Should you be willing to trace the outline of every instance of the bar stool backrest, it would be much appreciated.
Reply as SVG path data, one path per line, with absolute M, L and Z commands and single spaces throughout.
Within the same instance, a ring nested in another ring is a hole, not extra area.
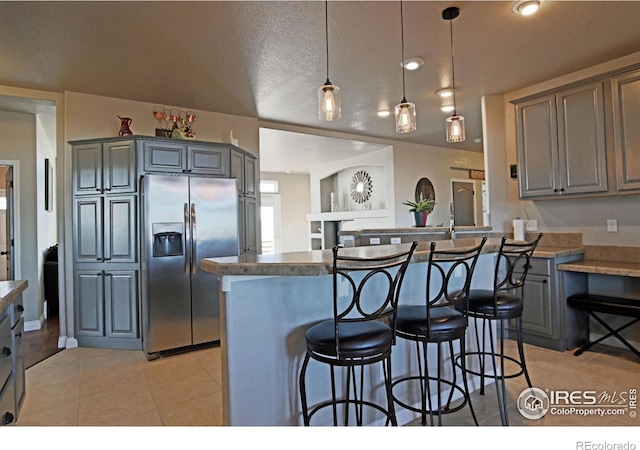
M 478 259 L 487 238 L 483 237 L 479 245 L 469 249 L 449 249 L 437 250 L 435 242 L 431 242 L 427 274 L 426 293 L 427 317 L 429 320 L 432 308 L 447 307 L 455 307 L 457 303 L 467 302 L 473 274 Z M 431 320 L 426 321 L 430 324 Z
M 418 242 L 413 242 L 407 251 L 389 255 L 368 258 L 340 255 L 338 246 L 333 248 L 333 303 L 336 339 L 336 353 L 340 358 L 339 324 L 347 322 L 364 322 L 385 319 L 396 312 L 401 288 L 406 271 Z M 392 319 L 391 326 L 395 334 L 395 323 Z
M 497 302 L 497 296 L 500 291 L 512 291 L 523 287 L 528 273 L 531 268 L 531 257 L 544 233 L 540 233 L 535 240 L 528 242 L 519 242 L 521 241 L 508 242 L 506 237 L 502 238 L 501 244 L 497 258 L 495 269 L 494 282 L 494 297 Z

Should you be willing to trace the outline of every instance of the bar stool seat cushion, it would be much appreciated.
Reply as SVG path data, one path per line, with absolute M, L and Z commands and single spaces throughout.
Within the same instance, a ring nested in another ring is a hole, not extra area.
M 428 319 L 426 305 L 412 305 L 410 306 L 400 306 L 397 311 L 396 326 L 398 334 L 404 337 L 408 334 L 429 339 L 448 340 L 456 339 L 461 332 L 463 335 L 466 327 L 466 319 L 464 314 L 452 308 L 431 308 Z
M 517 318 L 522 315 L 523 307 L 523 301 L 521 297 L 504 291 L 497 291 L 496 300 L 494 304 L 494 291 L 490 290 L 470 290 L 469 297 L 468 311 L 469 315 L 479 315 L 502 320 L 503 319 Z M 463 309 L 465 305 L 459 304 L 456 309 Z
M 340 323 L 338 329 L 340 344 L 340 354 L 349 357 L 363 357 L 376 355 L 386 350 L 392 345 L 393 335 L 391 328 L 386 324 L 378 321 L 369 321 L 367 322 L 356 322 Z M 335 320 L 327 320 L 309 328 L 306 333 L 307 348 L 312 352 L 329 356 L 336 356 L 335 327 Z

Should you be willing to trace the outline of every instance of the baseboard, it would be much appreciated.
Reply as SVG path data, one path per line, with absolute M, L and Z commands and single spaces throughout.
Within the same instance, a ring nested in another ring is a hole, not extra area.
M 42 316 L 37 320 L 29 321 L 25 321 L 24 326 L 24 332 L 41 330 L 45 320 L 44 316 Z
M 77 348 L 78 346 L 78 340 L 72 337 L 65 337 L 65 348 Z

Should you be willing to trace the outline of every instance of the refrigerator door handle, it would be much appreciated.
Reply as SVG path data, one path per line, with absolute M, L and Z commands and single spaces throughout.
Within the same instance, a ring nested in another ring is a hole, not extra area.
M 192 252 L 191 263 L 191 273 L 196 275 L 197 271 L 197 255 L 196 251 L 197 247 L 197 233 L 196 218 L 196 214 L 195 203 L 191 203 L 191 219 L 192 231 L 191 229 L 192 236 L 191 243 L 192 247 L 191 252 Z
M 184 274 L 189 275 L 190 274 L 191 260 L 191 248 L 190 241 L 191 241 L 189 207 L 189 203 L 184 203 L 184 220 L 185 238 L 184 243 L 185 253 L 185 257 Z

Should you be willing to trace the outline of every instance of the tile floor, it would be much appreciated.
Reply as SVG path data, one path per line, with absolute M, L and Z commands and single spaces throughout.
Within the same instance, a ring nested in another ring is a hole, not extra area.
M 141 352 L 85 348 L 65 350 L 28 369 L 26 374 L 27 394 L 17 425 L 22 426 L 120 426 L 205 426 L 222 425 L 220 348 L 211 348 L 148 361 Z M 591 390 L 617 392 L 640 388 L 640 359 L 627 350 L 600 345 L 579 357 L 574 357 L 571 352 L 558 352 L 527 345 L 525 350 L 533 385 L 542 389 Z M 629 415 L 610 417 L 548 416 L 538 420 L 529 420 L 522 417 L 513 403 L 526 384 L 522 377 L 508 382 L 511 425 L 524 426 L 613 426 L 638 425 L 640 419 L 632 419 Z M 484 396 L 473 393 L 473 404 L 481 425 L 501 425 L 497 411 L 495 390 L 490 386 Z M 466 407 L 463 411 L 443 417 L 445 425 L 472 425 L 471 417 Z

